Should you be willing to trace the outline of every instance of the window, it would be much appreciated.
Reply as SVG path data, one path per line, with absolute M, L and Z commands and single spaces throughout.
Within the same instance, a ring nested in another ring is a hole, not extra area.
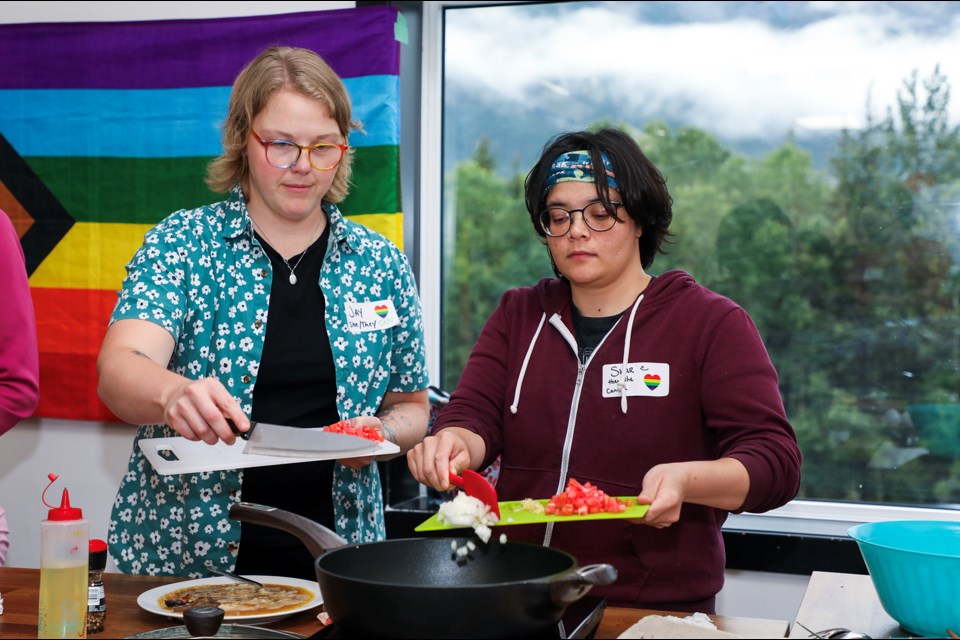
M 439 46 L 425 48 L 423 228 L 440 226 L 443 236 L 421 236 L 421 283 L 432 341 L 434 379 L 451 390 L 482 325 L 504 290 L 552 275 L 545 248 L 536 239 L 523 204 L 522 181 L 550 135 L 607 122 L 628 129 L 666 176 L 674 201 L 675 246 L 653 263 L 652 274 L 682 268 L 704 285 L 739 302 L 756 322 L 780 375 L 782 395 L 805 456 L 801 498 L 772 517 L 853 521 L 914 517 L 959 518 L 960 487 L 960 103 L 949 94 L 960 76 L 960 3 L 678 2 L 566 2 L 458 6 L 454 3 L 425 3 L 424 37 Z

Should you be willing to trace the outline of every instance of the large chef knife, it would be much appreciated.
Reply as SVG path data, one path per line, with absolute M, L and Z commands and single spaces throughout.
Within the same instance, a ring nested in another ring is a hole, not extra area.
M 360 457 L 368 453 L 378 452 L 381 444 L 362 437 L 325 431 L 323 427 L 313 428 L 301 428 L 251 421 L 251 428 L 246 432 L 240 433 L 230 420 L 231 426 L 246 443 L 243 454 L 252 454 L 304 458 L 314 458 L 333 453 L 343 453 L 342 457 Z

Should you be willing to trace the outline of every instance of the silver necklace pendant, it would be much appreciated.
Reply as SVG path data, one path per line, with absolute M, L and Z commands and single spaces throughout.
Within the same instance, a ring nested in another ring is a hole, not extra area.
M 296 265 L 291 267 L 290 263 L 286 259 L 282 259 L 290 272 L 288 280 L 291 285 L 296 285 L 298 280 L 294 272 L 297 267 L 302 259 L 305 251 L 301 256 Z
M 296 285 L 298 280 L 294 272 L 311 247 L 308 245 L 300 254 L 295 265 L 291 266 L 289 261 L 281 255 L 279 256 L 290 272 L 288 279 L 291 286 Z M 267 243 L 273 246 L 270 241 L 259 227 L 252 217 L 251 222 L 256 229 L 259 230 L 261 236 L 265 239 Z M 316 228 L 319 230 L 320 226 L 322 226 L 324 218 L 321 218 L 320 225 Z

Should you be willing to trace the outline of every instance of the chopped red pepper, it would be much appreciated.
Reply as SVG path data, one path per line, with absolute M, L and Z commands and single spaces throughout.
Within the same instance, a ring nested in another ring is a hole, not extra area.
M 324 431 L 361 437 L 376 442 L 383 442 L 384 438 L 380 432 L 370 426 L 356 427 L 351 425 L 345 419 L 323 428 Z
M 571 477 L 564 491 L 550 498 L 545 508 L 545 513 L 552 515 L 585 515 L 597 513 L 619 513 L 626 510 L 628 503 L 621 499 L 609 496 L 590 482 L 582 483 Z

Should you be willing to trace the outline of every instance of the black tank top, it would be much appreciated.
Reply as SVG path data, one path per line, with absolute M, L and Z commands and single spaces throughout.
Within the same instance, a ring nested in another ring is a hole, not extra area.
M 578 354 L 581 365 L 586 363 L 592 353 L 602 340 L 623 314 L 623 312 L 612 316 L 602 317 L 583 317 L 575 305 L 571 305 L 575 332 L 578 345 Z

